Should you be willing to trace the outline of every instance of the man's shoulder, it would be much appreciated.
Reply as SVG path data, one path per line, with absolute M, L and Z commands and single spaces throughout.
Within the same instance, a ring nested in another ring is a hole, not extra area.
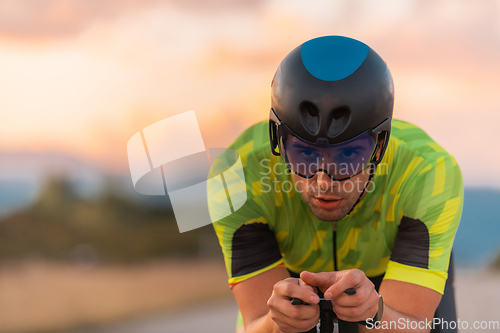
M 445 201 L 452 197 L 461 196 L 462 180 L 461 172 L 457 162 L 453 156 L 435 141 L 421 128 L 413 124 L 398 120 L 393 120 L 389 144 L 385 154 L 377 169 L 378 183 L 384 183 L 386 193 L 401 197 L 398 201 L 410 200 L 416 204 L 424 199 L 433 197 L 433 204 L 440 200 Z
M 423 163 L 421 165 L 434 164 L 439 158 L 444 158 L 452 160 L 454 165 L 456 162 L 451 154 L 429 136 L 423 129 L 416 125 L 405 121 L 394 119 L 392 122 L 390 143 L 388 148 L 390 157 L 393 157 L 398 164 L 406 164 L 411 163 L 415 159 Z
M 463 182 L 461 173 L 458 163 L 452 155 L 436 142 L 421 128 L 408 122 L 393 120 L 392 125 L 390 142 L 385 155 L 377 171 L 381 181 L 386 182 L 385 192 L 398 198 L 393 200 L 399 202 L 405 210 L 406 216 L 423 220 L 424 212 L 430 212 L 429 207 L 434 206 L 444 206 L 450 199 L 461 198 L 463 194 Z M 435 219 L 429 219 L 429 223 L 433 223 Z
M 270 148 L 268 126 L 268 121 L 264 120 L 249 127 L 240 134 L 228 148 L 232 149 L 237 151 L 246 170 L 247 169 L 254 169 L 260 165 L 260 161 L 264 159 L 269 159 L 273 156 Z
M 391 136 L 397 138 L 397 139 L 409 144 L 421 143 L 430 142 L 434 142 L 426 132 L 420 127 L 412 123 L 405 121 L 397 119 L 393 119 L 391 127 Z

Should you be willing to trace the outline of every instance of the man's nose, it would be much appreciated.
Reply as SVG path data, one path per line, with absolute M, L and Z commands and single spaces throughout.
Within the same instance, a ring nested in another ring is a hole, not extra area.
M 334 185 L 334 182 L 325 172 L 321 171 L 316 174 L 318 184 L 323 190 L 327 190 L 328 189 Z

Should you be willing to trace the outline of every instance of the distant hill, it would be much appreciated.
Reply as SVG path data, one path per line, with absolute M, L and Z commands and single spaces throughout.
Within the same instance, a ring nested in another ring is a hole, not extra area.
M 148 206 L 170 206 L 169 200 L 162 196 L 144 196 L 136 193 L 132 185 L 130 174 L 126 173 L 112 173 L 106 172 L 97 166 L 81 160 L 75 157 L 53 152 L 20 152 L 12 153 L 0 152 L 0 217 L 4 216 L 17 210 L 26 209 L 36 201 L 47 182 L 55 178 L 67 181 L 75 194 L 80 198 L 94 200 L 104 191 L 112 191 L 117 196 L 139 202 Z
M 70 183 L 63 179 L 50 179 L 44 186 L 39 197 L 29 207 L 3 217 L 0 221 L 0 261 L 31 259 L 47 259 L 65 261 L 72 261 L 85 264 L 106 263 L 125 263 L 173 257 L 216 257 L 222 255 L 213 228 L 208 226 L 184 233 L 179 233 L 173 212 L 163 196 L 163 204 L 146 204 L 118 196 L 111 188 L 92 200 L 83 199 L 76 194 Z
M 67 179 L 72 185 L 74 189 L 80 196 L 87 197 L 92 197 L 101 190 L 106 176 L 104 172 L 98 167 L 72 156 L 49 151 L 47 152 L 0 152 L 0 216 L 2 216 L 16 210 L 28 207 L 37 199 L 44 184 L 48 179 L 54 177 Z
M 5 215 L 28 206 L 34 202 L 37 196 L 36 185 L 27 181 L 18 181 L 0 180 L 0 216 Z

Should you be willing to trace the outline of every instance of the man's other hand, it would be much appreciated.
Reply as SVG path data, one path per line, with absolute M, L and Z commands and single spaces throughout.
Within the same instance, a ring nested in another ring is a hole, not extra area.
M 278 326 L 280 330 L 285 333 L 290 333 L 305 332 L 310 330 L 318 323 L 319 317 L 319 296 L 314 292 L 314 288 L 297 278 L 288 278 L 278 282 L 274 286 L 272 294 L 267 303 L 270 310 L 269 315 Z M 312 305 L 291 305 L 291 298 L 298 298 Z
M 324 293 L 325 299 L 332 299 L 333 309 L 339 319 L 350 322 L 363 321 L 375 316 L 378 310 L 378 301 L 379 297 L 372 283 L 361 270 L 355 269 L 332 272 L 312 273 L 305 271 L 301 273 L 300 278 L 305 284 L 312 286 L 316 286 Z M 350 288 L 356 289 L 356 293 L 352 295 L 346 294 L 345 291 Z

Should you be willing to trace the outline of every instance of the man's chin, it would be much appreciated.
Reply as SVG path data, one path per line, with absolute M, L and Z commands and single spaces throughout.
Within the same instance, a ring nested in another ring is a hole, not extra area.
M 347 215 L 347 211 L 344 211 L 344 209 L 327 210 L 316 207 L 312 208 L 314 209 L 311 209 L 312 213 L 314 214 L 316 218 L 322 221 L 330 222 L 334 222 L 338 221 L 342 219 Z

